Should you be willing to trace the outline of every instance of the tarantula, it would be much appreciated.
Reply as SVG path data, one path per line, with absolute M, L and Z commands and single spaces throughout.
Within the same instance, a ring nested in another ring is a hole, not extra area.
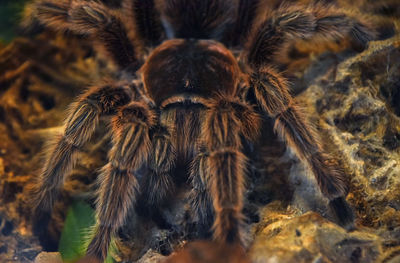
M 122 72 L 120 79 L 114 83 L 92 87 L 73 103 L 65 123 L 64 133 L 48 150 L 47 158 L 35 191 L 35 210 L 50 213 L 65 177 L 73 167 L 77 154 L 94 132 L 101 116 L 109 116 L 112 132 L 112 144 L 107 163 L 103 168 L 98 179 L 99 185 L 96 214 L 97 220 L 94 236 L 87 250 L 87 255 L 102 261 L 106 256 L 111 239 L 123 224 L 129 209 L 134 205 L 144 183 L 150 205 L 160 203 L 174 187 L 174 175 L 170 170 L 179 162 L 190 163 L 188 179 L 193 188 L 191 195 L 194 214 L 199 218 L 199 225 L 207 225 L 212 220 L 213 239 L 222 243 L 240 243 L 242 239 L 241 230 L 246 164 L 244 144 L 256 142 L 264 115 L 275 119 L 275 130 L 308 166 L 314 174 L 322 193 L 330 200 L 329 205 L 341 227 L 352 228 L 354 217 L 351 208 L 345 200 L 347 189 L 344 173 L 324 150 L 317 133 L 289 93 L 287 81 L 278 69 L 276 59 L 283 51 L 283 46 L 294 39 L 307 39 L 337 41 L 347 37 L 362 47 L 374 37 L 371 27 L 360 18 L 335 7 L 317 3 L 308 6 L 284 5 L 268 14 L 260 12 L 261 0 L 124 0 L 121 8 L 110 8 L 100 2 L 79 0 L 41 0 L 34 3 L 36 15 L 41 22 L 55 29 L 87 35 L 112 59 Z M 140 168 L 150 171 L 145 179 L 138 177 Z

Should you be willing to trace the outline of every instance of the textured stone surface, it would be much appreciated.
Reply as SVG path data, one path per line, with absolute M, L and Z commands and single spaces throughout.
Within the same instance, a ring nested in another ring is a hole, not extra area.
M 309 212 L 300 216 L 286 215 L 280 215 L 274 219 L 275 221 L 265 226 L 261 224 L 257 226 L 255 232 L 256 238 L 254 243 L 251 248 L 250 252 L 253 262 L 283 262 L 281 263 L 297 262 L 376 262 L 381 253 L 381 249 L 379 238 L 375 235 L 360 231 L 356 231 L 349 233 L 323 218 L 318 214 L 313 212 Z M 269 221 L 276 212 L 267 209 L 264 210 Z
M 319 118 L 319 124 L 327 133 L 342 154 L 350 169 L 351 189 L 350 200 L 356 208 L 363 225 L 374 227 L 395 227 L 400 225 L 400 213 L 399 209 L 400 199 L 400 154 L 400 119 L 397 112 L 400 102 L 398 95 L 400 79 L 400 39 L 393 38 L 388 40 L 371 43 L 369 49 L 362 53 L 346 60 L 336 67 L 332 67 L 324 74 L 311 81 L 308 88 L 299 98 L 307 101 L 314 109 Z M 330 64 L 329 60 L 317 62 Z M 313 67 L 306 74 L 313 71 Z
M 350 192 L 348 199 L 354 208 L 357 215 L 357 230 L 348 234 L 341 228 L 312 212 L 300 215 L 309 210 L 317 211 L 328 218 L 330 217 L 325 207 L 326 202 L 316 190 L 314 180 L 308 176 L 309 172 L 289 153 L 278 158 L 281 162 L 291 160 L 292 164 L 289 173 L 285 175 L 294 187 L 290 207 L 280 201 L 275 201 L 262 209 L 260 223 L 253 225 L 254 242 L 250 248 L 250 254 L 254 262 L 384 262 L 395 261 L 400 251 L 399 231 L 400 227 L 400 212 L 399 208 L 400 194 L 400 119 L 397 110 L 400 105 L 400 100 L 397 96 L 400 89 L 400 38 L 394 37 L 387 40 L 371 42 L 367 50 L 359 54 L 345 52 L 338 55 L 325 54 L 312 63 L 295 83 L 302 90 L 296 99 L 308 106 L 307 110 L 311 113 L 310 118 L 317 123 L 328 147 L 343 159 L 350 184 Z M 270 164 L 264 163 L 267 170 Z
M 348 198 L 350 202 L 356 210 L 359 226 L 370 227 L 364 232 L 374 232 L 379 235 L 389 232 L 398 233 L 400 225 L 400 212 L 399 208 L 400 200 L 400 121 L 398 110 L 400 103 L 399 93 L 400 89 L 400 37 L 394 37 L 388 40 L 371 42 L 367 50 L 357 55 L 345 59 L 338 65 L 328 58 L 323 58 L 315 64 L 321 65 L 326 64 L 327 70 L 320 75 L 312 73 L 315 67 L 311 67 L 305 74 L 305 78 L 314 75 L 313 79 L 309 81 L 309 88 L 298 97 L 311 105 L 319 124 L 333 143 L 347 164 L 351 189 Z M 400 242 L 392 237 L 382 240 L 383 251 L 399 251 Z

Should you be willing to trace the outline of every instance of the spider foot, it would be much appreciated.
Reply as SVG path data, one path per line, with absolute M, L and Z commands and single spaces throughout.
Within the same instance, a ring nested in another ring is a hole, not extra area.
M 51 219 L 51 212 L 42 210 L 37 210 L 34 214 L 32 221 L 32 230 L 33 234 L 37 237 L 44 250 L 49 251 L 57 251 L 58 247 L 58 241 L 56 240 L 49 234 L 47 229 Z
M 329 205 L 330 209 L 335 217 L 336 221 L 337 224 L 341 226 L 348 231 L 352 231 L 356 229 L 354 222 L 354 213 L 352 209 L 345 199 L 344 197 L 337 197 L 329 202 Z
M 161 254 L 165 256 L 166 256 L 170 255 L 173 251 L 173 236 L 171 236 L 171 232 L 167 230 L 160 230 L 155 233 L 153 239 L 152 243 L 150 246 L 153 250 L 157 251 Z

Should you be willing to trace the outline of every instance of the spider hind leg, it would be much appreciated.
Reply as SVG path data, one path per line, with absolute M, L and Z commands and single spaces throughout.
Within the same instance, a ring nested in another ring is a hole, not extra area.
M 131 32 L 128 30 L 126 22 L 120 14 L 115 10 L 109 8 L 101 3 L 93 1 L 85 1 L 79 0 L 71 2 L 67 0 L 58 1 L 56 0 L 40 0 L 33 3 L 32 7 L 40 22 L 58 31 L 71 31 L 78 34 L 87 35 L 91 38 L 99 49 L 109 55 L 118 66 L 123 69 L 128 68 L 135 70 L 138 69 L 141 64 L 138 57 L 139 50 L 136 42 L 132 40 Z
M 338 197 L 329 201 L 329 207 L 331 211 L 334 216 L 337 223 L 344 228 L 349 231 L 353 230 L 355 229 L 354 220 L 354 211 L 345 199 L 344 197 Z
M 375 38 L 376 33 L 372 26 L 360 15 L 336 8 L 330 5 L 318 4 L 306 6 L 295 5 L 291 6 L 283 6 L 274 12 L 271 17 L 265 18 L 262 22 L 255 26 L 246 43 L 247 49 L 246 59 L 248 64 L 254 68 L 258 68 L 272 62 L 276 62 L 277 56 L 285 45 L 294 39 L 302 39 L 318 41 L 337 41 L 345 39 L 347 37 L 353 42 L 355 49 L 364 49 L 368 42 Z
M 224 36 L 225 32 L 229 25 L 233 24 L 231 14 L 235 12 L 235 5 L 233 1 L 213 0 L 165 0 L 167 1 L 162 1 L 161 8 L 166 20 L 172 27 L 175 39 L 176 38 L 214 39 L 221 40 Z
M 253 74 L 252 85 L 254 89 L 255 96 L 261 108 L 269 115 L 275 119 L 275 124 L 274 129 L 287 143 L 296 153 L 299 158 L 306 163 L 313 173 L 321 191 L 330 201 L 329 205 L 336 218 L 338 224 L 348 229 L 352 228 L 354 217 L 352 210 L 345 200 L 348 189 L 346 183 L 344 171 L 338 167 L 336 160 L 331 156 L 325 152 L 317 132 L 307 120 L 303 112 L 296 102 L 289 94 L 287 85 L 282 77 L 271 68 L 263 67 L 258 73 Z
M 135 31 L 137 35 L 145 45 L 156 46 L 160 44 L 164 38 L 164 33 L 163 28 L 160 17 L 160 14 L 156 6 L 155 0 L 123 0 L 123 6 L 127 13 L 128 20 L 129 22 L 128 27 L 132 30 L 130 31 Z

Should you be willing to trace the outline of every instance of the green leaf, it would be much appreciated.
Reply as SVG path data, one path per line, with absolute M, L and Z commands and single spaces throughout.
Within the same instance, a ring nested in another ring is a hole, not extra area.
M 95 224 L 94 210 L 86 203 L 81 201 L 77 201 L 72 204 L 68 211 L 63 231 L 62 232 L 60 241 L 59 246 L 59 251 L 62 257 L 65 262 L 73 262 L 84 256 L 87 248 L 88 242 L 90 240 L 91 236 L 90 230 Z M 114 249 L 111 245 L 106 262 L 107 263 L 113 263 L 115 262 L 111 256 L 110 251 Z
M 0 2 L 0 40 L 7 42 L 11 41 L 15 37 L 19 22 L 20 22 L 22 12 L 23 12 L 24 5 L 28 0 L 4 0 Z

